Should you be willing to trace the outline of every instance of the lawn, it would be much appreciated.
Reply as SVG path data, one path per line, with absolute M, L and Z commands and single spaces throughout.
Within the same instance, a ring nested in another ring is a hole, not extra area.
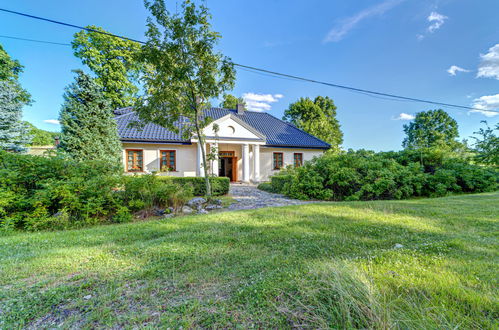
M 499 193 L 401 201 L 327 203 L 214 214 L 118 225 L 101 226 L 80 230 L 53 232 L 2 234 L 0 241 L 0 328 L 27 327 L 140 327 L 144 326 L 181 327 L 233 327 L 286 328 L 290 327 L 383 328 L 495 328 L 499 317 L 498 283 L 499 243 Z

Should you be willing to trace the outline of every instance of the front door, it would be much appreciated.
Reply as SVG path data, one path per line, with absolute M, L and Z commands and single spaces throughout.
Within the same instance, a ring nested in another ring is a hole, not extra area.
M 229 177 L 232 182 L 237 181 L 237 157 L 234 157 L 234 153 L 233 151 L 229 152 L 225 151 L 219 153 L 219 176 L 224 177 Z

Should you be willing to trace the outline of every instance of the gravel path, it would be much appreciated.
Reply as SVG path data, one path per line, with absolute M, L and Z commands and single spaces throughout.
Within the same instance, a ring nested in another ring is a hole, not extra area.
M 242 184 L 231 184 L 230 190 L 229 194 L 237 201 L 228 207 L 228 210 L 256 209 L 265 207 L 280 206 L 297 205 L 311 203 L 311 201 L 305 201 L 290 199 L 282 195 L 267 192 L 257 189 L 256 185 Z

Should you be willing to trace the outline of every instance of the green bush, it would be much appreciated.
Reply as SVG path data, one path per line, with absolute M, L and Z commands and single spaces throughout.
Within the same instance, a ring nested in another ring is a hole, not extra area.
M 168 181 L 181 186 L 191 185 L 194 196 L 206 196 L 205 178 L 201 177 L 184 177 L 162 176 L 158 176 L 159 180 Z M 209 179 L 211 184 L 213 196 L 220 196 L 228 194 L 230 186 L 230 179 L 226 177 L 210 177 Z
M 155 209 L 164 209 L 170 207 L 177 211 L 193 196 L 192 187 L 189 185 L 179 185 L 170 181 L 159 179 L 162 178 L 152 174 L 126 176 L 124 180 L 123 200 L 130 210 L 135 212 L 142 211 L 142 218 L 151 215 Z
M 16 154 L 0 151 L 0 228 L 9 229 L 42 230 L 47 229 L 52 230 L 74 228 L 103 223 L 126 222 L 133 220 L 132 212 L 144 216 L 150 215 L 155 209 L 172 207 L 176 210 L 183 206 L 186 200 L 192 196 L 191 186 L 161 181 L 155 175 L 124 176 L 120 168 L 110 166 L 108 162 L 92 161 L 79 162 L 59 157 L 46 157 Z
M 93 161 L 89 162 L 76 162 L 58 157 L 43 157 L 0 152 L 0 195 L 5 202 L 0 202 L 0 212 L 2 216 L 0 223 L 0 227 L 16 228 L 32 230 L 47 229 L 61 229 L 77 227 L 102 222 L 111 221 L 116 209 L 121 203 L 115 192 L 115 188 L 120 185 L 121 179 L 119 168 L 114 168 L 106 162 Z
M 286 186 L 290 184 L 293 178 L 293 176 L 285 173 L 288 173 L 284 171 L 272 177 L 270 182 L 271 186 L 271 191 L 279 193 L 283 193 Z
M 370 151 L 361 150 L 356 152 L 352 151 L 338 155 L 327 154 L 312 161 L 299 168 L 292 168 L 281 171 L 278 175 L 271 177 L 271 186 L 273 191 L 282 193 L 294 198 L 303 199 L 332 200 L 365 200 L 388 199 L 403 199 L 418 196 L 443 196 L 450 193 L 459 192 L 479 192 L 492 191 L 498 188 L 499 176 L 498 171 L 466 163 L 462 160 L 443 157 L 441 153 L 431 152 L 423 156 L 428 165 L 424 166 L 415 160 L 417 155 L 414 151 L 406 152 L 375 153 Z
M 268 192 L 273 192 L 272 186 L 270 182 L 262 182 L 264 183 L 260 183 L 257 187 L 258 189 Z

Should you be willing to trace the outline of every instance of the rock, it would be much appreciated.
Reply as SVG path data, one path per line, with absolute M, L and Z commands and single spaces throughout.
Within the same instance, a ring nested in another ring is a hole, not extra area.
M 183 206 L 182 209 L 182 213 L 186 214 L 190 214 L 193 213 L 193 209 L 191 207 L 187 206 Z
M 205 209 L 209 211 L 217 209 L 220 209 L 224 208 L 220 205 L 216 205 L 210 204 L 206 206 Z
M 165 212 L 166 214 L 165 209 L 155 208 L 153 211 L 153 215 L 156 216 L 161 216 L 165 214 Z
M 174 213 L 174 211 L 175 211 L 173 207 L 169 207 L 165 210 L 166 212 L 164 213 L 169 214 Z
M 217 205 L 221 206 L 222 204 L 222 200 L 220 199 L 212 199 L 211 201 L 210 199 L 210 204 Z
M 92 298 L 92 295 L 87 295 L 83 297 L 83 299 L 88 300 Z
M 163 215 L 163 219 L 173 218 L 175 215 L 176 214 L 171 213 Z
M 403 245 L 398 243 L 396 244 L 395 244 L 394 248 L 397 249 L 403 248 Z
M 197 213 L 200 214 L 208 214 L 208 211 L 204 209 L 199 209 Z
M 197 197 L 192 199 L 187 202 L 187 205 L 192 208 L 196 207 L 196 208 L 200 205 L 202 205 L 206 203 L 206 199 L 205 199 L 201 197 Z

